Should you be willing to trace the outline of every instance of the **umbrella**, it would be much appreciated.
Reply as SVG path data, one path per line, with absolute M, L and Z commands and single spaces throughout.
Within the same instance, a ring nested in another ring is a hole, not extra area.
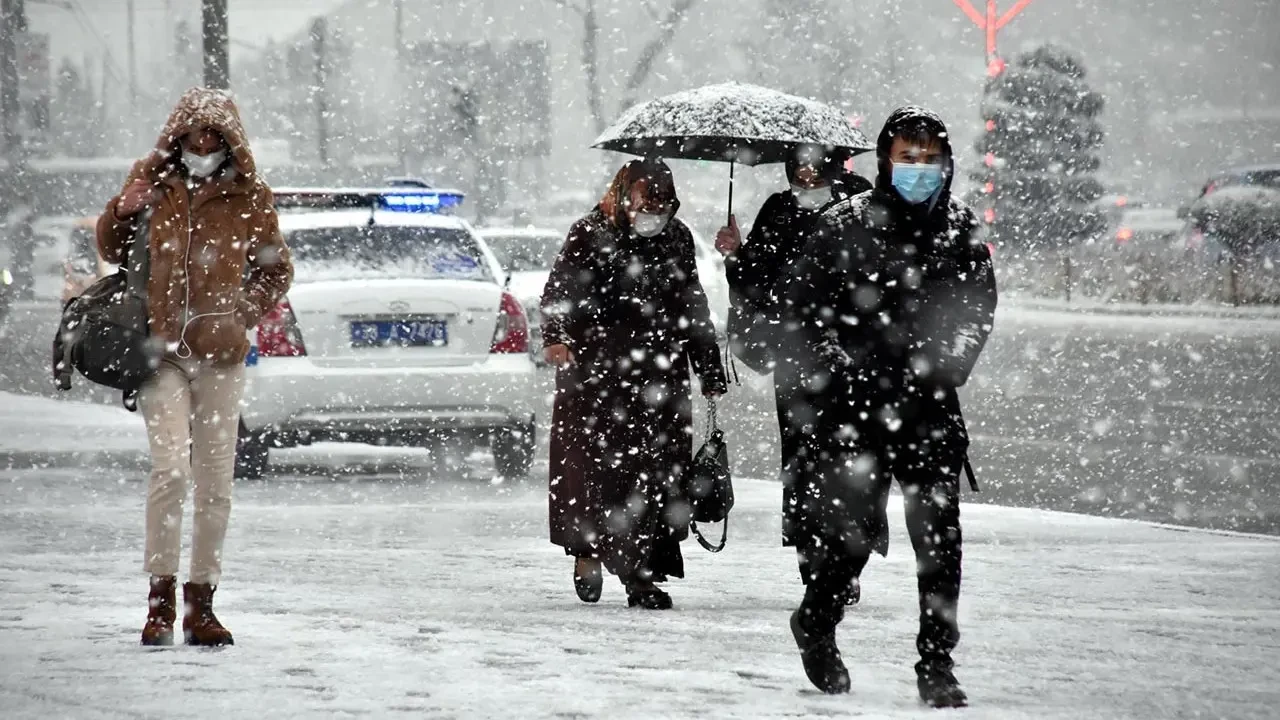
M 753 165 L 784 162 L 801 145 L 817 145 L 854 155 L 872 150 L 874 146 L 861 131 L 854 127 L 839 109 L 823 103 L 744 83 L 730 82 L 679 92 L 635 105 L 598 137 L 592 147 L 650 157 L 730 162 L 729 206 L 732 213 L 733 169 L 737 163 Z

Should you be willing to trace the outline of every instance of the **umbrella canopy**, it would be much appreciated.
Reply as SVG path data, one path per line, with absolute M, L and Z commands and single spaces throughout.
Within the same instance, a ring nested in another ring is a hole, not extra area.
M 744 83 L 730 82 L 680 92 L 635 105 L 597 138 L 592 147 L 637 155 L 679 159 L 731 162 L 753 165 L 784 162 L 797 147 L 810 144 L 846 151 L 850 156 L 876 149 L 874 144 L 836 108 L 826 104 Z

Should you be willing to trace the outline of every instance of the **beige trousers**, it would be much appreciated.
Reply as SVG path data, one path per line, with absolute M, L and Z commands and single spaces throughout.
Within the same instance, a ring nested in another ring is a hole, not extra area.
M 193 528 L 190 565 L 190 582 L 217 585 L 221 574 L 222 550 L 230 513 L 236 444 L 244 379 L 244 366 L 215 367 L 204 361 L 169 357 L 162 362 L 157 373 L 139 392 L 138 403 L 146 423 L 152 459 L 152 467 L 146 513 L 146 541 L 144 569 L 154 576 L 177 576 L 179 568 L 183 509 L 189 485 L 194 484 Z

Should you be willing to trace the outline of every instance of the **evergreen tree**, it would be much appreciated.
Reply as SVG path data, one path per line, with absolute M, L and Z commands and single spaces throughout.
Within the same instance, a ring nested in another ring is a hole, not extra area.
M 1088 87 L 1082 62 L 1070 52 L 1049 44 L 1018 57 L 1008 68 L 997 72 L 988 80 L 983 112 L 987 130 L 976 147 L 983 156 L 985 167 L 974 175 L 984 186 L 987 221 L 992 222 L 991 239 L 998 243 L 1031 249 L 1055 247 L 1098 236 L 1105 229 L 1105 218 L 1091 206 L 1104 192 L 1097 177 L 1104 134 L 1098 119 L 1105 103 L 1101 95 Z

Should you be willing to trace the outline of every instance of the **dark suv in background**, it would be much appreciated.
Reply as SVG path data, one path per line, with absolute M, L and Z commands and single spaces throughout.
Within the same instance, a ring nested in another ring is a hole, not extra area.
M 1235 258 L 1246 261 L 1280 260 L 1280 164 L 1227 170 L 1209 179 L 1196 199 L 1180 208 L 1179 215 L 1186 223 L 1184 232 L 1188 251 L 1209 259 Z

